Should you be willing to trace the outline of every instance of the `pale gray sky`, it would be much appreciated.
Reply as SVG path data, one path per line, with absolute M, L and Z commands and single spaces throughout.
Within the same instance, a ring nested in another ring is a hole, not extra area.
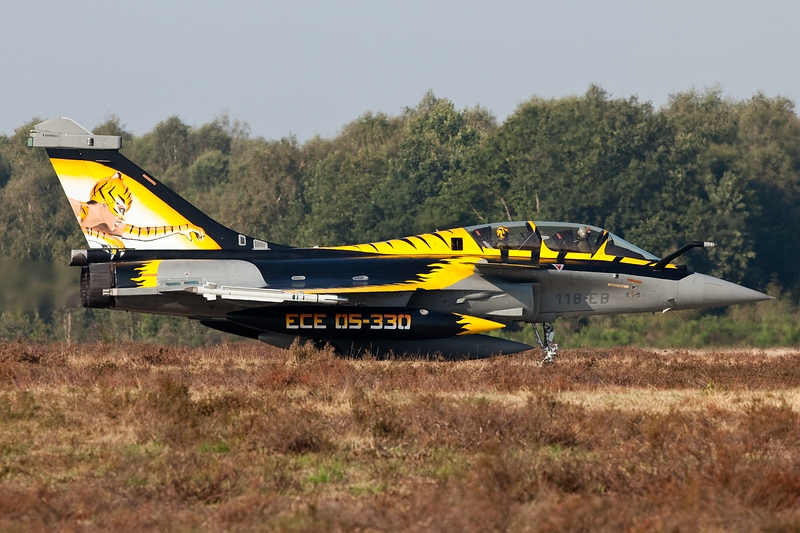
M 721 1 L 685 0 L 521 1 L 429 0 L 324 2 L 320 1 L 148 0 L 134 2 L 41 0 L 8 2 L 0 10 L 0 134 L 8 134 L 33 117 L 69 116 L 91 130 L 110 113 L 116 114 L 132 133 L 141 135 L 172 114 L 197 127 L 224 113 L 249 123 L 253 135 L 276 139 L 294 133 L 302 142 L 316 134 L 330 136 L 368 110 L 396 114 L 417 103 L 428 89 L 462 108 L 481 104 L 503 119 L 532 96 L 555 97 L 584 93 L 591 82 L 599 84 L 616 97 L 636 96 L 661 107 L 671 93 L 719 85 L 727 96 L 744 100 L 760 90 L 769 96 L 800 98 L 800 4 L 797 0 Z

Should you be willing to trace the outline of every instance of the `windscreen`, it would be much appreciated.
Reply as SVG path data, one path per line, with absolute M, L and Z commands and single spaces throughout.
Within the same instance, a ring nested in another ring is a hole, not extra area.
M 606 254 L 621 257 L 629 257 L 639 259 L 654 261 L 658 261 L 659 258 L 648 252 L 632 244 L 613 234 L 609 233 L 609 241 L 606 250 Z

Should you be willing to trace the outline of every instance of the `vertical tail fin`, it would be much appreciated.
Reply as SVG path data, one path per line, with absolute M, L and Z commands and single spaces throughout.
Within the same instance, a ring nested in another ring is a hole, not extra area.
M 37 124 L 30 134 L 28 145 L 32 147 L 44 147 L 52 164 L 90 248 L 127 248 L 167 250 L 218 249 L 233 250 L 286 248 L 238 233 L 218 223 L 119 153 L 121 137 L 95 135 L 68 118 L 56 118 Z

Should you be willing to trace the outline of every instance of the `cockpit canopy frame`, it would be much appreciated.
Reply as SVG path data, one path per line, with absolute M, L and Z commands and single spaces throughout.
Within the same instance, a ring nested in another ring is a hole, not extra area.
M 519 221 L 517 222 L 497 223 L 469 226 L 464 228 L 480 247 L 488 249 L 530 250 L 538 252 L 542 246 L 556 253 L 584 253 L 592 256 L 602 249 L 605 255 L 630 258 L 648 261 L 658 261 L 658 257 L 638 247 L 605 229 L 593 225 L 562 222 L 542 221 Z

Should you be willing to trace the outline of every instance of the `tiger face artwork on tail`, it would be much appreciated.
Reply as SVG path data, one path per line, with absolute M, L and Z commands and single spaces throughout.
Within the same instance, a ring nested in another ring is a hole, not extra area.
M 87 202 L 69 197 L 69 202 L 87 240 L 99 242 L 103 247 L 114 248 L 125 248 L 125 240 L 148 242 L 180 234 L 191 242 L 201 241 L 206 237 L 203 229 L 190 223 L 164 226 L 146 226 L 142 227 L 125 223 L 125 215 L 132 208 L 133 197 L 120 172 L 116 172 L 112 175 L 99 180 L 92 186 Z

